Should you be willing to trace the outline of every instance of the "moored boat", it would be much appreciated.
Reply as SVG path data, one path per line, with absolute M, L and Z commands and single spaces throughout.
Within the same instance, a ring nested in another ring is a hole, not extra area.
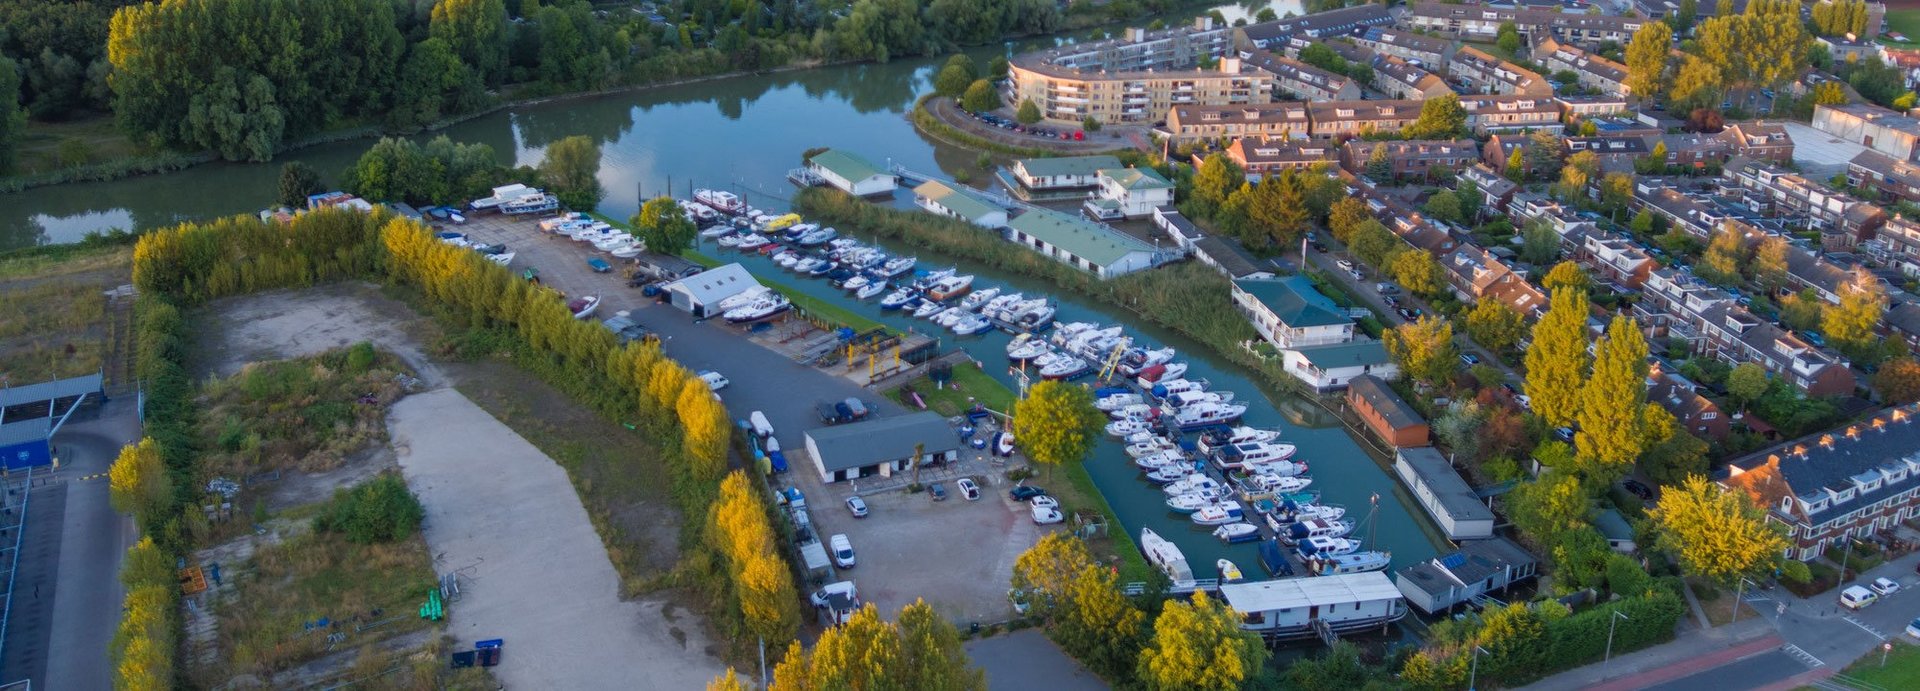
M 900 309 L 910 301 L 917 297 L 917 292 L 908 287 L 902 287 L 882 298 L 880 305 L 882 309 L 891 310 Z
M 1184 555 L 1175 545 L 1159 536 L 1150 529 L 1142 528 L 1141 541 L 1141 548 L 1148 561 L 1162 571 L 1176 584 L 1192 583 L 1195 579 Z
M 990 287 L 970 293 L 961 301 L 960 306 L 969 311 L 978 312 L 982 307 L 999 294 L 1001 289 L 997 287 Z
M 974 279 L 973 275 L 965 275 L 953 276 L 949 275 L 933 282 L 926 292 L 928 299 L 941 302 L 962 296 L 970 290 Z
M 1220 526 L 1213 531 L 1214 536 L 1229 544 L 1254 541 L 1260 539 L 1259 528 L 1251 523 L 1231 523 Z M 1234 580 L 1238 580 L 1237 575 Z
M 1314 558 L 1306 562 L 1308 569 L 1317 576 L 1329 576 L 1356 574 L 1387 569 L 1391 562 L 1391 553 L 1382 551 L 1366 551 L 1357 553 Z
M 599 296 L 589 295 L 569 301 L 567 307 L 575 319 L 584 319 L 591 315 L 597 308 L 602 300 Z
M 1201 526 L 1217 526 L 1242 521 L 1245 517 L 1243 507 L 1236 501 L 1227 500 L 1196 510 L 1190 517 L 1190 521 Z

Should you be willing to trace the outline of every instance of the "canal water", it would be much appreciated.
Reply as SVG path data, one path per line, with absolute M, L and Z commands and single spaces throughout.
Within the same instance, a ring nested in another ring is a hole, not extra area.
M 982 177 L 977 153 L 944 145 L 919 133 L 905 117 L 918 94 L 925 93 L 942 57 L 734 78 L 515 108 L 469 121 L 443 132 L 457 141 L 489 143 L 507 164 L 536 164 L 548 142 L 583 134 L 601 143 L 604 154 L 599 178 L 609 192 L 599 211 L 621 219 L 636 212 L 639 198 L 672 189 L 683 197 L 691 186 L 733 188 L 761 208 L 783 207 L 793 190 L 783 179 L 809 146 L 843 147 L 881 163 L 894 162 L 915 170 Z M 333 181 L 369 144 L 359 140 L 308 148 L 269 164 L 212 163 L 175 173 L 119 181 L 55 186 L 0 197 L 0 249 L 80 240 L 87 232 L 116 228 L 136 230 L 257 210 L 274 198 L 278 168 L 286 160 L 304 160 Z M 1345 505 L 1354 521 L 1367 520 L 1370 496 L 1380 495 L 1378 516 L 1357 532 L 1370 549 L 1392 550 L 1396 568 L 1433 556 L 1440 542 L 1425 518 L 1397 481 L 1323 410 L 1295 397 L 1261 389 L 1230 364 L 1206 354 L 1198 344 L 1161 329 L 1133 325 L 1124 312 L 1063 298 L 1058 320 L 1127 323 L 1136 340 L 1173 346 L 1192 367 L 1187 377 L 1208 379 L 1216 390 L 1231 390 L 1249 407 L 1246 424 L 1283 429 L 1283 440 L 1298 446 L 1327 502 Z M 1260 573 L 1253 546 L 1227 546 L 1164 507 L 1162 492 L 1142 479 L 1117 443 L 1103 441 L 1087 466 L 1131 536 L 1147 526 L 1180 545 L 1199 577 L 1213 577 L 1216 558 L 1231 558 L 1251 577 Z M 940 330 L 929 323 L 878 309 L 877 300 L 862 303 L 820 281 L 787 274 L 762 256 L 740 257 L 753 270 L 893 326 Z M 1006 334 L 945 338 L 965 348 L 994 375 L 1011 384 L 1004 354 Z M 980 277 L 977 287 L 1000 284 L 1033 296 L 1050 292 L 1043 284 L 923 253 L 921 267 L 955 265 Z M 1218 7 L 1230 21 L 1271 5 L 1276 12 L 1299 11 L 1295 0 L 1267 3 L 1254 0 Z M 971 52 L 982 66 L 997 51 L 1021 51 L 1037 44 L 1031 42 Z

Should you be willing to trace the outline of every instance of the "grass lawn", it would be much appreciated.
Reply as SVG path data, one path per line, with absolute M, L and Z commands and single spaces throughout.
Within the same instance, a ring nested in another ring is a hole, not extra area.
M 418 535 L 393 543 L 369 545 L 353 544 L 340 535 L 309 532 L 256 552 L 243 569 L 226 577 L 236 580 L 232 594 L 220 599 L 217 610 L 222 655 L 230 673 L 245 673 L 252 669 L 279 670 L 320 656 L 329 649 L 326 632 L 309 631 L 302 625 L 323 618 L 339 623 L 327 631 L 347 634 L 339 646 L 350 649 L 363 643 L 430 626 L 416 611 L 436 582 L 427 547 Z M 395 621 L 356 635 L 354 625 L 390 618 Z
M 1886 654 L 1884 667 L 1881 652 L 1877 650 L 1869 653 L 1846 668 L 1842 673 L 1851 681 L 1862 682 L 1886 689 L 1920 689 L 1920 646 L 1910 645 L 1903 640 L 1896 643 L 1892 651 Z
M 67 167 L 97 163 L 142 154 L 140 148 L 116 127 L 112 116 L 105 115 L 94 118 L 60 123 L 30 123 L 20 144 L 18 163 L 14 174 L 27 175 L 49 172 Z
M 931 410 L 948 417 L 962 414 L 975 402 L 984 403 L 989 409 L 1003 413 L 1010 413 L 1014 400 L 1013 392 L 980 369 L 962 362 L 953 368 L 953 377 L 944 388 L 938 388 L 930 378 L 922 377 L 906 385 L 918 394 Z M 889 395 L 902 404 L 910 408 L 918 407 L 905 393 L 907 388 L 893 390 Z
M 104 363 L 108 330 L 105 290 L 126 283 L 130 273 L 131 250 L 123 246 L 72 253 L 27 253 L 0 260 L 0 376 L 10 376 L 15 385 L 100 372 Z
M 1908 8 L 1894 9 L 1890 8 L 1886 13 L 1884 22 L 1886 31 L 1901 33 L 1910 40 L 1905 43 L 1882 38 L 1881 41 L 1890 45 L 1900 45 L 1911 46 L 1920 41 L 1920 8 Z

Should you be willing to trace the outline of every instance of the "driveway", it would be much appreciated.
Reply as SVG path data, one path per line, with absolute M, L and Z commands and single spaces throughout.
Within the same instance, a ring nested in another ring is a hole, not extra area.
M 999 636 L 968 641 L 964 647 L 976 666 L 985 669 L 989 691 L 1024 691 L 1028 689 L 1047 689 L 1051 691 L 1099 691 L 1109 688 L 1104 682 L 1067 655 L 1038 629 L 1024 629 Z

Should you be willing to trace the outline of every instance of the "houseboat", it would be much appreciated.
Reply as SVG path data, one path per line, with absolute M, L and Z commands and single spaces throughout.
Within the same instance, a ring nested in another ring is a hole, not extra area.
M 1383 627 L 1406 616 L 1408 609 L 1402 595 L 1384 573 L 1366 572 L 1309 579 L 1289 579 L 1242 583 L 1228 583 L 1220 585 L 1220 593 L 1227 605 L 1242 615 L 1242 628 L 1272 640 L 1314 637 L 1316 627 L 1324 627 L 1337 634 Z
M 694 192 L 695 200 L 719 212 L 738 215 L 746 209 L 744 201 L 736 194 L 722 190 L 700 189 Z
M 1176 584 L 1191 583 L 1195 580 L 1192 571 L 1183 554 L 1174 544 L 1160 537 L 1150 529 L 1143 527 L 1141 535 L 1141 548 L 1148 561 L 1163 572 Z M 1397 596 L 1399 592 L 1388 582 L 1386 587 Z

